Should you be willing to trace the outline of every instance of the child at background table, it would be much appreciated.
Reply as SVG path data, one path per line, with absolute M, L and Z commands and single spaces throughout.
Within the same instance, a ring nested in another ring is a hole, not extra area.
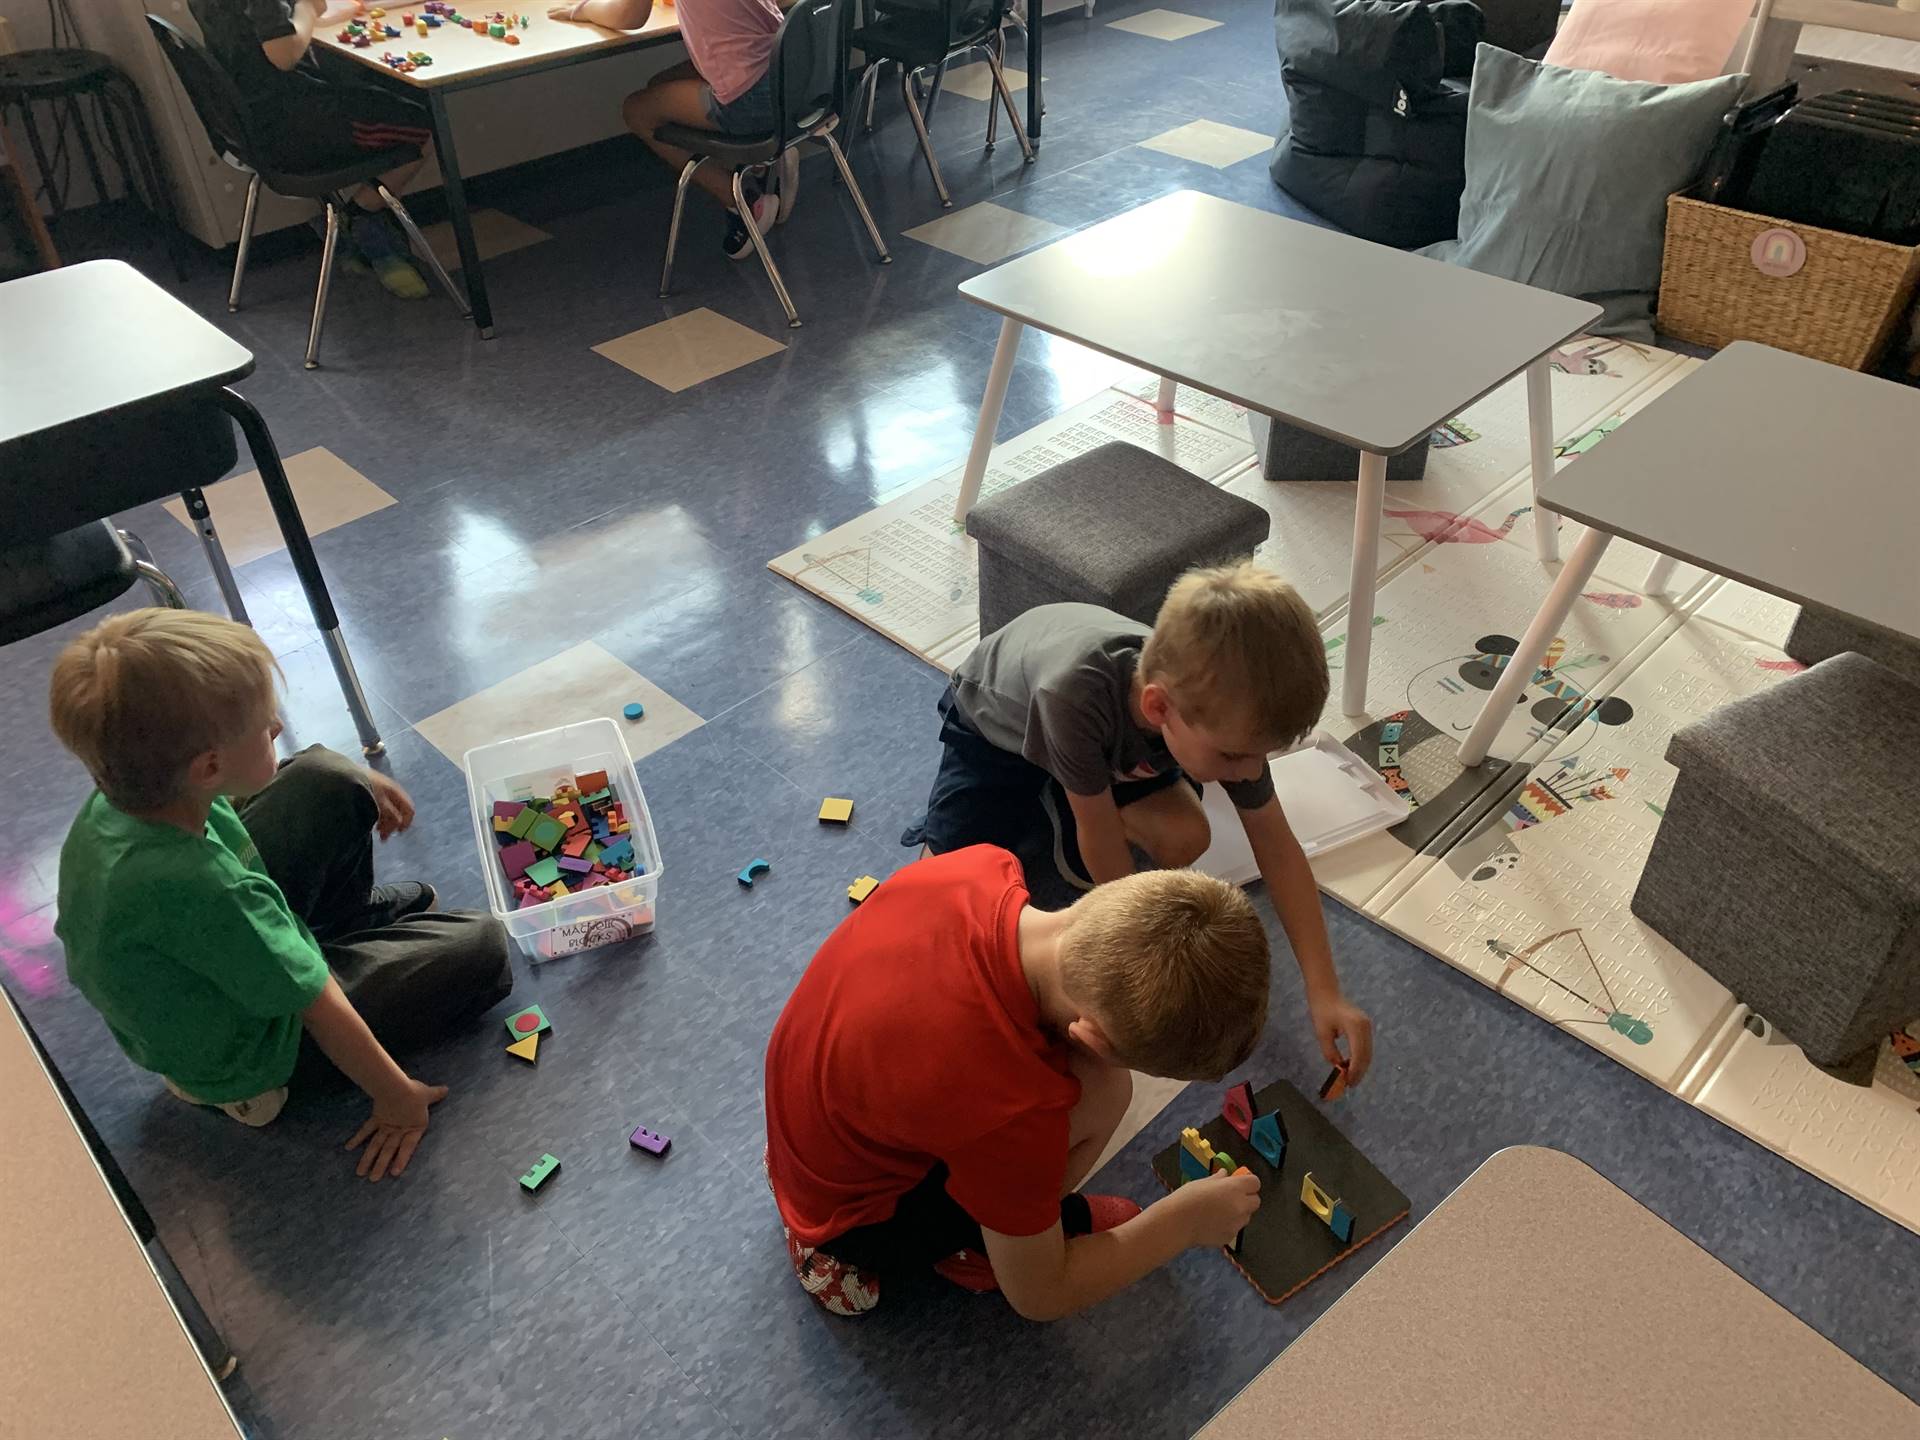
M 357 1172 L 374 1180 L 404 1171 L 446 1087 L 423 1083 L 400 1069 L 388 1048 L 432 1039 L 499 1002 L 513 986 L 504 933 L 491 916 L 434 912 L 435 892 L 425 884 L 374 885 L 371 837 L 405 831 L 414 807 L 400 785 L 317 746 L 277 762 L 276 661 L 251 628 L 193 610 L 145 609 L 112 616 L 74 641 L 57 660 L 50 685 L 52 728 L 96 782 L 61 848 L 56 926 L 73 986 L 99 1011 L 130 1060 L 161 1076 L 171 1094 L 257 1128 L 274 1120 L 290 1094 L 336 1080 L 335 1067 L 370 1096 L 372 1111 L 347 1148 L 365 1146 Z
M 1220 782 L 1238 815 L 1305 982 L 1312 1026 L 1324 1055 L 1357 1084 L 1371 1063 L 1371 1023 L 1339 985 L 1313 874 L 1275 793 L 1267 756 L 1312 732 L 1330 693 L 1325 650 L 1313 613 L 1287 582 L 1248 563 L 1190 571 L 1172 586 L 1152 627 L 1088 604 L 1049 604 L 1026 611 L 988 637 L 958 666 L 940 703 L 944 749 L 925 815 L 901 839 L 936 854 L 981 843 L 1001 845 L 1022 858 L 1032 890 L 1081 890 L 1134 873 L 1136 845 L 1157 865 L 1182 868 L 1198 861 L 1212 841 L 1200 798 L 1201 782 Z
M 1265 1023 L 1271 974 L 1265 927 L 1240 889 L 1194 871 L 1152 871 L 1099 886 L 1063 912 L 1032 907 L 1014 855 L 984 844 L 908 865 L 884 882 L 830 936 L 811 961 L 773 1029 L 766 1057 L 767 1168 L 797 1278 L 816 1302 L 833 1314 L 856 1315 L 874 1307 L 886 1279 L 929 1269 L 973 1292 L 1000 1291 L 1024 1319 L 1057 1319 L 1108 1297 L 1190 1247 L 1229 1244 L 1261 1203 L 1257 1178 L 1245 1170 L 1184 1185 L 1144 1210 L 1128 1199 L 1078 1193 L 1129 1109 L 1133 1069 L 1165 1078 L 1217 1080 L 1246 1061 Z
M 322 172 L 350 164 L 365 153 L 404 144 L 420 147 L 421 158 L 401 164 L 379 177 L 390 193 L 400 193 L 432 152 L 430 120 L 424 104 L 372 83 L 359 84 L 324 74 L 311 54 L 311 44 L 323 24 L 343 24 L 363 10 L 358 3 L 336 4 L 330 12 L 323 0 L 188 0 L 209 51 L 232 80 L 248 112 L 248 124 L 273 164 L 290 172 Z M 422 299 L 428 294 L 426 283 L 409 258 L 409 243 L 372 184 L 362 184 L 352 194 L 353 218 L 348 228 L 348 241 L 385 289 L 401 299 Z
M 623 102 L 626 125 L 678 176 L 690 159 L 689 153 L 655 138 L 661 124 L 675 123 L 746 139 L 764 138 L 775 130 L 770 64 L 783 15 L 775 0 L 677 0 L 673 7 L 690 60 L 665 69 Z M 771 224 L 786 222 L 796 202 L 799 182 L 797 156 L 791 149 L 781 156 L 771 191 L 750 182 L 745 188 L 755 224 L 764 235 Z M 647 25 L 655 0 L 574 0 L 549 8 L 551 18 L 594 23 L 611 29 L 638 30 Z M 692 178 L 730 216 L 722 247 L 730 259 L 743 260 L 752 250 L 751 238 L 738 214 L 727 165 L 709 161 Z

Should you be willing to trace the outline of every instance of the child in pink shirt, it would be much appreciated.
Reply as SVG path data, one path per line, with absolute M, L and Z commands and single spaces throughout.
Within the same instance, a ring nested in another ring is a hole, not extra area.
M 774 0 L 677 0 L 677 13 L 689 60 L 662 72 L 623 102 L 626 125 L 677 174 L 692 157 L 685 151 L 657 140 L 654 131 L 663 123 L 679 123 L 749 139 L 765 136 L 775 130 L 771 88 L 771 61 L 783 14 Z M 551 18 L 594 23 L 611 29 L 636 30 L 646 26 L 655 0 L 576 0 L 550 8 Z M 769 225 L 787 220 L 799 187 L 797 157 L 790 151 L 782 156 L 774 191 L 747 190 L 755 222 L 764 233 Z M 696 171 L 693 180 L 731 215 L 723 247 L 731 259 L 744 259 L 751 251 L 751 239 L 736 212 L 729 171 L 723 165 L 709 164 Z

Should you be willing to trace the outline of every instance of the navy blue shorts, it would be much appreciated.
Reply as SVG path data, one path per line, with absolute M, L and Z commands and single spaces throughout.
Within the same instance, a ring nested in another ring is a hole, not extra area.
M 845 1263 L 881 1276 L 926 1269 L 961 1250 L 985 1251 L 981 1227 L 946 1190 L 947 1166 L 937 1162 L 927 1176 L 899 1199 L 889 1219 L 858 1227 L 823 1242 L 816 1248 Z M 1063 1197 L 1060 1203 L 1062 1231 L 1069 1237 L 1089 1234 L 1092 1229 L 1090 1209 L 1084 1197 L 1076 1192 Z
M 731 136 L 748 139 L 755 139 L 770 136 L 774 130 L 771 66 L 744 92 L 729 102 L 720 103 L 709 84 L 705 90 L 706 107 L 712 127 Z
M 1012 852 L 1021 863 L 1032 900 L 1043 908 L 1062 907 L 1093 886 L 1078 850 L 1075 820 L 1063 787 L 1050 774 L 1021 755 L 1000 748 L 980 735 L 959 711 L 950 685 L 938 702 L 944 750 L 924 815 L 902 835 L 901 844 L 914 847 L 924 844 L 936 855 L 975 844 L 993 844 Z M 1201 787 L 1175 768 L 1149 779 L 1117 783 L 1111 791 L 1117 807 L 1122 808 L 1184 781 L 1198 794 Z

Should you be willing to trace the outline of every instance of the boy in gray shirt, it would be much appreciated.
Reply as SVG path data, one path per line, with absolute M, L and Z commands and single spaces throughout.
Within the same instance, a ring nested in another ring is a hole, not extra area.
M 1152 629 L 1097 605 L 1055 604 L 1029 610 L 984 640 L 954 674 L 940 705 L 944 751 L 924 819 L 902 837 L 937 854 L 981 842 L 999 845 L 1020 858 L 1036 900 L 1061 903 L 1073 893 L 1133 872 L 1135 846 L 1163 868 L 1190 866 L 1211 844 L 1210 826 L 1199 799 L 1201 782 L 1220 782 L 1234 804 L 1302 971 L 1316 1034 L 1329 1061 L 1350 1066 L 1349 1082 L 1360 1079 L 1370 1061 L 1370 1021 L 1340 991 L 1313 876 L 1274 793 L 1267 757 L 1311 732 L 1330 691 L 1324 647 L 1311 611 L 1289 584 L 1250 564 L 1191 571 L 1172 587 Z

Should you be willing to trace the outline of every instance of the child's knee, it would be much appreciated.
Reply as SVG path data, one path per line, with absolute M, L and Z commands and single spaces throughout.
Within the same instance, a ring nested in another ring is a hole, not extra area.
M 314 745 L 296 754 L 281 766 L 270 786 L 276 797 L 297 805 L 316 827 L 340 826 L 370 831 L 379 813 L 364 769 L 322 745 Z
M 1178 869 L 1194 865 L 1212 844 L 1210 824 L 1204 812 L 1196 806 L 1190 811 L 1173 813 L 1166 817 L 1166 823 L 1159 827 L 1148 849 L 1157 863 L 1165 868 Z
M 463 983 L 480 1009 L 488 1008 L 506 998 L 513 988 L 510 944 L 504 927 L 492 915 L 475 912 L 457 915 L 466 930 L 460 941 Z

